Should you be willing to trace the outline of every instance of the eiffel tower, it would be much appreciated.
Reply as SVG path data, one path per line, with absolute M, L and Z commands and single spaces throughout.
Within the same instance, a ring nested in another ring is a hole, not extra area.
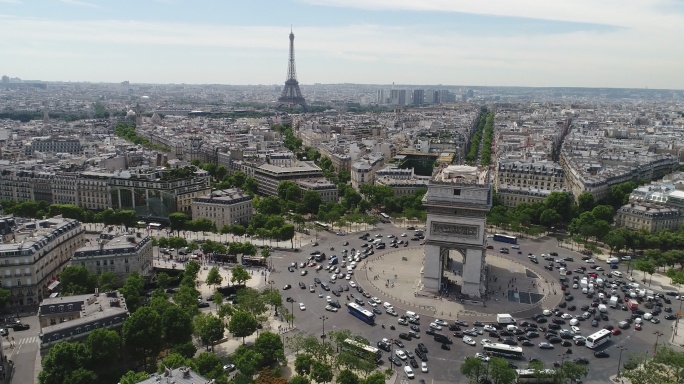
M 304 109 L 306 109 L 306 102 L 301 93 L 296 75 L 294 48 L 294 35 L 291 30 L 289 37 L 290 42 L 289 51 L 289 59 L 287 79 L 281 95 L 278 99 L 279 103 L 291 106 L 299 105 Z

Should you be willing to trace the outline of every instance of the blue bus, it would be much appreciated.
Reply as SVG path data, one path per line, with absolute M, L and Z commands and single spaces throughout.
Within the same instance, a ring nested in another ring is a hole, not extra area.
M 517 238 L 518 237 L 501 234 L 494 234 L 493 236 L 493 240 L 495 241 L 504 242 L 512 244 L 517 244 Z
M 370 325 L 375 325 L 375 314 L 365 309 L 359 305 L 353 302 L 347 303 L 348 312 L 366 323 Z

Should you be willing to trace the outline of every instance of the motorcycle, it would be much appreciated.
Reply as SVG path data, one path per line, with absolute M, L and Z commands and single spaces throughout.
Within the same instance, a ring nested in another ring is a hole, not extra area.
M 330 250 L 333 251 L 334 251 L 334 247 L 331 247 Z
M 396 329 L 394 325 L 390 325 L 390 329 L 393 330 L 395 330 Z

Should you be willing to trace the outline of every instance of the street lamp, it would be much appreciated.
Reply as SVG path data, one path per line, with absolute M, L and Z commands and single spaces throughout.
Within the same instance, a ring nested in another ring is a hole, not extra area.
M 318 318 L 321 320 L 322 320 L 322 333 L 321 338 L 324 339 L 326 338 L 325 331 L 325 321 L 329 319 L 329 318 L 324 315 Z
M 291 303 L 291 326 L 294 327 L 294 300 L 292 300 Z
M 627 350 L 627 348 L 623 346 L 619 346 L 616 348 L 620 349 L 619 362 L 618 361 L 617 374 L 617 378 L 619 381 L 620 377 L 620 372 L 621 360 L 622 352 L 626 350 Z
M 657 352 L 657 349 L 659 337 L 664 335 L 659 331 L 657 331 L 652 334 L 656 335 L 656 339 L 654 347 L 654 356 Z

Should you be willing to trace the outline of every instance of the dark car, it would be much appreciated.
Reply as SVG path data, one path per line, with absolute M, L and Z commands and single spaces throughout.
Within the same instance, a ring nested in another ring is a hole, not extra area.
M 399 367 L 403 365 L 400 359 L 396 357 L 393 356 L 389 356 L 388 359 L 390 362 Z
M 668 314 L 663 317 L 667 320 L 674 320 L 676 319 L 676 315 L 672 314 Z
M 411 324 L 411 325 L 408 327 L 412 330 L 416 332 L 420 332 L 420 328 L 416 325 Z
M 528 332 L 527 332 L 526 336 L 528 337 L 526 338 L 535 338 L 539 337 L 539 336 L 538 332 L 532 331 Z
M 455 320 L 454 323 L 455 325 L 467 327 L 469 324 L 468 322 L 459 320 Z
M 400 333 L 399 336 L 400 339 L 406 340 L 408 341 L 412 340 L 411 336 L 407 333 Z
M 589 364 L 589 360 L 585 358 L 581 357 L 577 358 L 576 358 L 572 361 L 576 364 L 580 364 L 585 365 Z
M 503 344 L 514 346 L 517 346 L 518 344 L 515 340 L 510 338 L 505 338 L 507 339 L 504 339 L 500 342 Z
M 554 324 L 549 324 L 548 328 L 554 330 L 561 329 L 561 326 L 558 324 L 552 323 Z
M 377 344 L 378 348 L 379 348 L 387 352 L 391 352 L 391 345 L 382 341 L 379 341 Z
M 451 350 L 451 348 L 448 344 L 442 343 L 441 345 L 441 349 L 447 350 Z
M 315 279 L 314 277 L 314 281 L 316 284 L 320 284 L 321 282 L 321 281 L 317 276 Z
M 536 322 L 541 324 L 542 323 L 546 323 L 547 321 L 548 320 L 544 317 L 539 318 L 535 319 Z
M 294 302 L 294 299 L 290 298 L 292 297 L 287 297 L 286 300 L 288 302 Z
M 555 337 L 550 337 L 548 340 L 549 343 L 554 344 L 562 343 L 563 340 L 558 337 L 553 336 Z
M 302 289 L 306 289 L 306 284 L 302 283 L 304 282 L 299 282 L 299 287 Z
M 452 331 L 460 331 L 461 329 L 461 327 L 455 324 L 450 324 L 448 327 L 449 330 Z
M 293 287 L 289 284 L 286 284 L 283 288 L 283 290 L 288 290 L 292 288 Z
M 17 323 L 12 325 L 13 330 L 16 331 L 26 330 L 30 329 L 30 325 L 25 323 Z M 208 307 L 208 303 L 206 303 L 207 305 Z
M 416 355 L 420 360 L 424 362 L 428 361 L 428 359 L 427 354 L 422 352 L 416 348 L 415 351 Z
M 198 302 L 198 307 L 201 308 L 206 308 L 210 307 L 210 304 L 207 302 L 200 302 L 199 304 Z M 27 327 L 26 329 L 28 329 L 28 324 Z M 15 325 L 15 329 L 16 331 L 16 327 Z
M 412 357 L 409 361 L 410 365 L 415 369 L 416 369 L 420 366 L 419 365 L 415 359 L 413 358 Z
M 434 335 L 435 333 L 435 331 L 431 328 L 429 328 L 424 332 L 428 335 Z
M 608 352 L 604 351 L 595 351 L 594 353 L 594 357 L 599 358 L 607 358 L 610 356 Z
M 417 350 L 423 353 L 428 353 L 428 349 L 426 347 L 423 343 L 419 343 L 417 346 Z
M 401 348 L 404 348 L 404 343 L 397 339 L 394 339 L 394 344 Z

